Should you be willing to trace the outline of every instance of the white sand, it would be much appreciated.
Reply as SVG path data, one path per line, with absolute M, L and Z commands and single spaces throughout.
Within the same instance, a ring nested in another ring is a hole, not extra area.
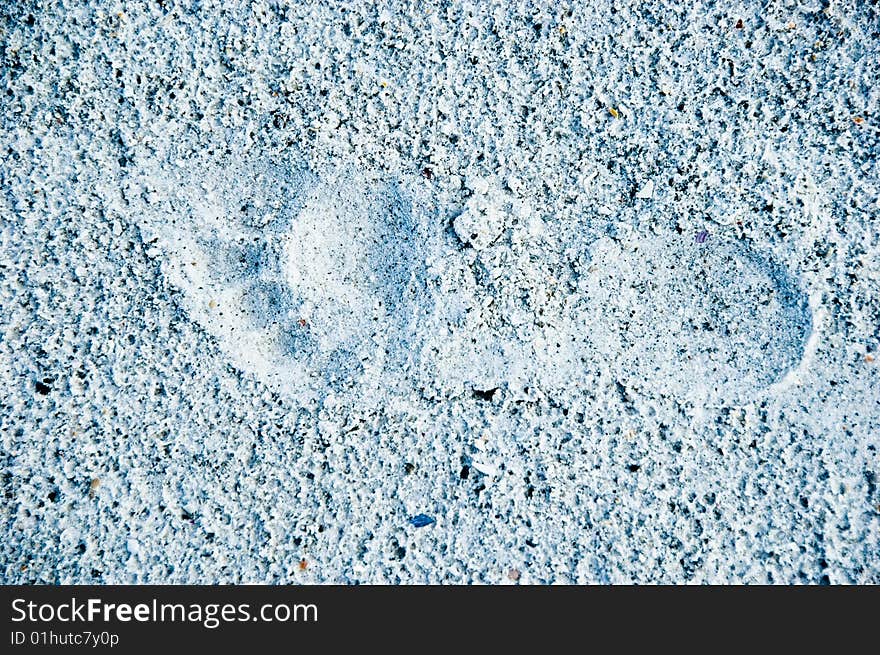
M 880 148 L 880 14 L 865 2 L 681 3 L 535 3 L 371 4 L 152 1 L 4 6 L 0 31 L 3 73 L 0 257 L 0 420 L 4 481 L 1 579 L 5 582 L 341 582 L 345 583 L 880 582 L 880 247 L 877 159 Z M 410 520 L 421 513 L 435 521 L 419 528 Z

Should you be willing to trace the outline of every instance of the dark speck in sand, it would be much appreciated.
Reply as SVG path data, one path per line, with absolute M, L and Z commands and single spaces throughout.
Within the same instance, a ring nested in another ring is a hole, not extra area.
M 498 389 L 496 387 L 491 389 L 484 390 L 474 389 L 472 390 L 473 396 L 478 399 L 486 401 L 491 401 L 495 393 Z
M 414 527 L 418 528 L 425 527 L 434 523 L 435 523 L 435 519 L 424 514 L 419 514 L 412 517 L 409 521 Z

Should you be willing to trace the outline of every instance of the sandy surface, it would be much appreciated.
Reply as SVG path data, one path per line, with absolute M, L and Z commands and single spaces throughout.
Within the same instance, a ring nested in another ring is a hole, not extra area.
M 0 567 L 3 582 L 339 582 L 343 583 L 880 582 L 880 232 L 877 159 L 880 152 L 880 13 L 867 2 L 652 2 L 635 11 L 620 3 L 373 3 L 151 2 L 6 3 L 1 11 L 0 385 L 3 491 Z

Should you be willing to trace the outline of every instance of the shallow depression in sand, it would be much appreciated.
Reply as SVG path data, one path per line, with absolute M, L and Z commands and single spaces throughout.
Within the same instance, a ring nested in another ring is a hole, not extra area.
M 276 390 L 303 397 L 357 384 L 372 372 L 376 376 L 396 358 L 405 358 L 409 324 L 421 283 L 419 227 L 414 223 L 412 198 L 398 183 L 341 170 L 320 177 L 312 173 L 259 162 L 253 164 L 199 169 L 164 186 L 163 202 L 154 205 L 147 230 L 165 250 L 165 269 L 173 284 L 184 292 L 184 304 L 190 316 L 216 338 L 235 366 L 253 375 Z
M 444 350 L 419 347 L 451 325 L 463 292 L 453 284 L 441 298 L 429 294 L 425 258 L 432 246 L 431 226 L 437 224 L 408 186 L 345 169 L 321 175 L 257 161 L 253 164 L 199 168 L 157 184 L 162 201 L 151 203 L 144 231 L 165 249 L 165 269 L 172 283 L 183 291 L 188 314 L 215 337 L 234 365 L 275 389 L 305 398 L 372 380 L 377 386 L 422 370 L 446 386 L 580 388 L 603 370 L 626 386 L 682 400 L 743 402 L 780 380 L 800 362 L 813 325 L 806 300 L 795 279 L 769 256 L 740 241 L 714 236 L 702 244 L 678 234 L 617 240 L 605 236 L 581 248 L 587 265 L 556 302 L 539 306 L 541 315 L 510 317 L 503 296 L 481 313 L 460 309 L 463 317 L 495 311 L 505 331 L 492 330 L 479 320 L 461 321 Z
M 608 362 L 619 380 L 633 387 L 652 387 L 654 391 L 681 398 L 744 401 L 785 376 L 800 360 L 812 326 L 806 298 L 789 274 L 769 257 L 756 252 L 743 243 L 715 236 L 703 244 L 678 235 L 641 240 L 631 245 L 603 237 L 591 245 L 589 270 L 579 284 L 582 297 L 575 315 L 591 357 Z

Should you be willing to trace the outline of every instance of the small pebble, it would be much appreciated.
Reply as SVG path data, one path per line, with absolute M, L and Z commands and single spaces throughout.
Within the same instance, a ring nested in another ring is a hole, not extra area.
M 418 528 L 424 527 L 429 525 L 435 523 L 435 519 L 424 514 L 419 514 L 412 517 L 409 522 L 415 527 Z

